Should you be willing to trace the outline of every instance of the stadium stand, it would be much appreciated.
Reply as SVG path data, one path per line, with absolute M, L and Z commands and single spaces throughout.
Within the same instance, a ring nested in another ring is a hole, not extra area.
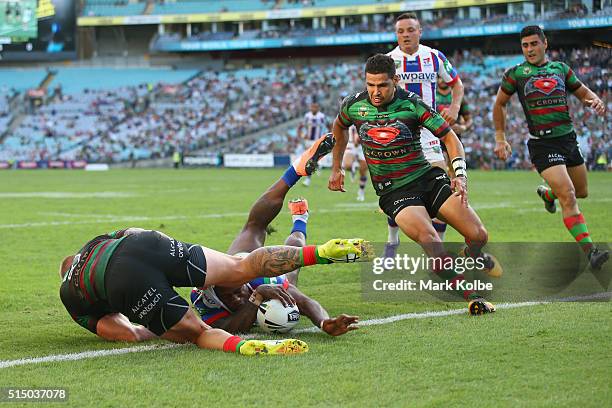
M 254 141 L 242 137 L 302 117 L 311 101 L 316 100 L 321 104 L 323 112 L 333 119 L 342 93 L 362 87 L 361 64 L 343 63 L 279 69 L 257 69 L 218 73 L 189 71 L 88 69 L 60 69 L 50 86 L 55 88 L 44 105 L 35 109 L 0 145 L 0 160 L 79 159 L 108 162 L 167 157 L 177 148 L 187 152 L 203 149 L 212 154 L 231 152 L 271 152 L 283 154 L 293 153 L 300 143 L 293 128 L 286 132 L 273 132 Z M 521 61 L 522 56 L 485 56 L 478 50 L 453 53 L 451 58 L 458 68 L 466 87 L 466 98 L 473 111 L 474 127 L 463 139 L 471 168 L 488 168 L 505 166 L 493 157 L 493 129 L 491 109 L 503 70 Z M 595 159 L 603 152 L 612 158 L 612 79 L 609 71 L 611 52 L 605 49 L 585 48 L 567 51 L 552 51 L 551 58 L 564 60 L 577 69 L 577 73 L 608 105 L 607 118 L 600 118 L 571 98 L 571 108 L 583 151 L 591 167 L 595 167 Z M 522 111 L 514 97 L 508 109 L 508 137 L 515 148 L 513 157 L 506 166 L 510 168 L 530 168 L 524 145 L 528 137 Z M 6 104 L 0 99 L 0 129 L 8 123 Z M 37 82 L 18 83 L 23 90 Z M 233 141 L 221 148 L 219 143 Z
M 146 1 L 110 0 L 87 0 L 82 14 L 85 16 L 125 16 L 142 14 L 146 5 Z

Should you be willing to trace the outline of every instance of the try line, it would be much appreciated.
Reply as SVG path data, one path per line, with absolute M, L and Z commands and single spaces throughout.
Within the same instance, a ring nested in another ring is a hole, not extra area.
M 164 344 L 146 345 L 123 348 L 89 351 L 32 358 L 25 358 L 21 359 L 0 361 L 0 369 L 25 365 L 64 361 L 72 361 L 116 355 L 149 351 L 162 350 L 187 346 L 184 344 L 173 344 Z M 443 317 L 464 314 L 468 313 L 465 308 L 440 311 L 431 311 L 416 313 L 401 314 L 382 318 L 366 320 L 359 323 L 359 327 L 388 324 L 404 320 Z M 586 296 L 566 298 L 555 300 L 560 302 L 577 301 L 584 301 L 609 298 L 612 296 L 612 292 L 604 292 Z M 551 303 L 553 301 L 530 301 L 532 302 L 508 303 L 496 305 L 496 309 L 509 309 L 525 307 L 529 307 Z M 294 330 L 293 334 L 307 333 L 320 331 L 315 327 Z M 242 338 L 252 338 L 252 335 L 247 335 Z

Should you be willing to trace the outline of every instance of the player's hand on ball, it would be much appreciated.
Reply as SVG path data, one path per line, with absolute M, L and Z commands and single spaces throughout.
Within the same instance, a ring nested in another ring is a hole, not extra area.
M 334 318 L 330 318 L 323 320 L 321 327 L 323 331 L 332 336 L 338 336 L 346 333 L 350 331 L 358 329 L 357 325 L 359 317 L 355 316 L 351 316 L 344 314 L 342 314 Z
M 500 159 L 503 160 L 507 160 L 510 156 L 512 152 L 512 149 L 510 145 L 507 141 L 497 141 L 494 150 L 495 155 Z
M 463 207 L 464 205 L 467 209 L 468 203 L 467 182 L 466 178 L 462 176 L 458 176 L 451 180 L 451 188 L 456 194 L 460 196 Z
M 329 178 L 328 187 L 331 191 L 338 191 L 345 192 L 344 185 L 344 174 L 345 174 L 343 169 L 333 169 Z
M 281 286 L 276 285 L 262 284 L 256 288 L 255 292 L 262 296 L 264 301 L 272 299 L 276 299 L 280 301 L 285 307 L 289 307 L 295 305 L 295 299 Z

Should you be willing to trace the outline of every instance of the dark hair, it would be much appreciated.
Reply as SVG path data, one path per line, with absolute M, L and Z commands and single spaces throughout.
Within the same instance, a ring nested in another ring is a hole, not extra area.
M 386 73 L 390 77 L 388 78 L 393 78 L 396 72 L 394 60 L 390 56 L 383 54 L 376 54 L 367 59 L 365 67 L 365 73 L 376 74 Z
M 396 23 L 402 20 L 409 19 L 413 19 L 417 21 L 419 21 L 417 16 L 416 14 L 412 12 L 407 12 L 409 13 L 404 13 L 397 17 L 396 19 Z
M 540 39 L 543 43 L 544 42 L 546 38 L 544 33 L 543 31 L 539 26 L 535 25 L 530 25 L 532 26 L 526 26 L 521 30 L 520 34 L 520 38 L 521 40 L 525 37 L 533 35 L 537 35 Z

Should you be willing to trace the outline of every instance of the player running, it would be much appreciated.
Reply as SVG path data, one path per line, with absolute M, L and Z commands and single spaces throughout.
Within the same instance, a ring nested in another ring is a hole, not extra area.
M 141 341 L 157 337 L 180 343 L 191 342 L 202 348 L 235 352 L 245 355 L 268 354 L 296 354 L 308 351 L 308 344 L 295 339 L 276 341 L 244 340 L 221 329 L 213 329 L 202 321 L 173 287 L 201 287 L 215 285 L 239 286 L 256 278 L 278 276 L 304 266 L 326 263 L 356 261 L 363 253 L 364 240 L 333 240 L 321 246 L 294 247 L 290 246 L 260 247 L 243 258 L 231 256 L 200 245 L 178 241 L 159 232 L 130 228 L 95 237 L 75 254 L 65 258 L 60 267 L 61 284 L 60 297 L 69 314 L 79 325 L 107 340 Z
M 556 210 L 556 199 L 561 205 L 564 224 L 589 259 L 591 267 L 597 271 L 609 258 L 608 251 L 599 250 L 595 247 L 588 231 L 585 219 L 578 206 L 576 198 L 587 198 L 587 172 L 568 109 L 568 91 L 573 93 L 584 105 L 590 107 L 599 115 L 604 115 L 605 106 L 599 97 L 578 80 L 572 69 L 562 62 L 548 60 L 546 53 L 548 42 L 540 26 L 527 26 L 522 29 L 520 36 L 521 46 L 525 61 L 507 70 L 504 74 L 493 109 L 496 142 L 495 153 L 499 159 L 506 160 L 511 154 L 511 147 L 505 137 L 506 112 L 505 107 L 513 94 L 517 93 L 527 120 L 530 136 L 528 147 L 531 160 L 539 173 L 550 187 L 539 186 L 537 192 L 542 200 L 547 211 L 553 214 Z
M 365 189 L 367 182 L 367 164 L 362 150 L 360 146 L 359 136 L 358 135 L 355 126 L 351 126 L 348 130 L 349 142 L 346 149 L 343 161 L 343 169 L 351 171 L 351 180 L 353 183 L 357 167 L 359 170 L 359 188 L 357 197 L 357 201 L 365 201 Z
M 423 31 L 415 13 L 405 13 L 396 18 L 395 30 L 398 46 L 387 54 L 394 59 L 396 72 L 399 76 L 399 85 L 404 89 L 420 96 L 427 105 L 435 110 L 437 106 L 436 92 L 439 77 L 451 88 L 451 101 L 448 107 L 441 110 L 440 114 L 450 125 L 454 125 L 458 117 L 464 92 L 464 88 L 461 80 L 450 62 L 442 52 L 419 43 Z M 439 138 L 434 136 L 428 129 L 424 128 L 421 132 L 420 139 L 424 156 L 431 165 L 446 170 L 447 168 Z M 394 257 L 399 243 L 399 228 L 392 218 L 388 218 L 388 241 L 385 247 L 385 257 Z M 434 218 L 433 225 L 437 232 L 443 237 L 446 230 L 446 223 Z
M 466 255 L 480 260 L 489 269 L 499 268 L 494 259 L 481 251 L 488 238 L 487 232 L 475 211 L 467 203 L 467 177 L 463 149 L 454 132 L 439 114 L 423 102 L 418 96 L 399 87 L 393 59 L 387 55 L 377 54 L 367 60 L 365 68 L 366 90 L 352 95 L 345 99 L 333 126 L 333 132 L 336 142 L 333 152 L 333 163 L 329 183 L 330 191 L 344 191 L 344 173 L 341 167 L 343 153 L 347 142 L 346 129 L 353 124 L 357 127 L 375 191 L 379 197 L 379 207 L 395 221 L 406 235 L 421 245 L 430 257 L 445 259 L 450 258 L 431 223 L 431 218 L 438 217 L 446 221 L 465 237 L 467 246 L 465 250 Z M 425 127 L 446 144 L 456 176 L 451 181 L 442 169 L 433 166 L 424 158 L 419 135 L 421 127 Z M 493 312 L 495 308 L 477 293 L 467 291 L 461 294 L 470 302 L 470 312 Z M 440 277 L 454 284 L 465 278 L 453 270 L 436 270 Z
M 310 106 L 310 111 L 306 113 L 302 121 L 298 127 L 298 136 L 306 141 L 306 145 L 309 147 L 316 141 L 329 131 L 329 122 L 325 114 L 319 110 L 319 104 L 313 102 Z M 311 182 L 311 175 L 306 175 L 302 185 L 309 186 Z

